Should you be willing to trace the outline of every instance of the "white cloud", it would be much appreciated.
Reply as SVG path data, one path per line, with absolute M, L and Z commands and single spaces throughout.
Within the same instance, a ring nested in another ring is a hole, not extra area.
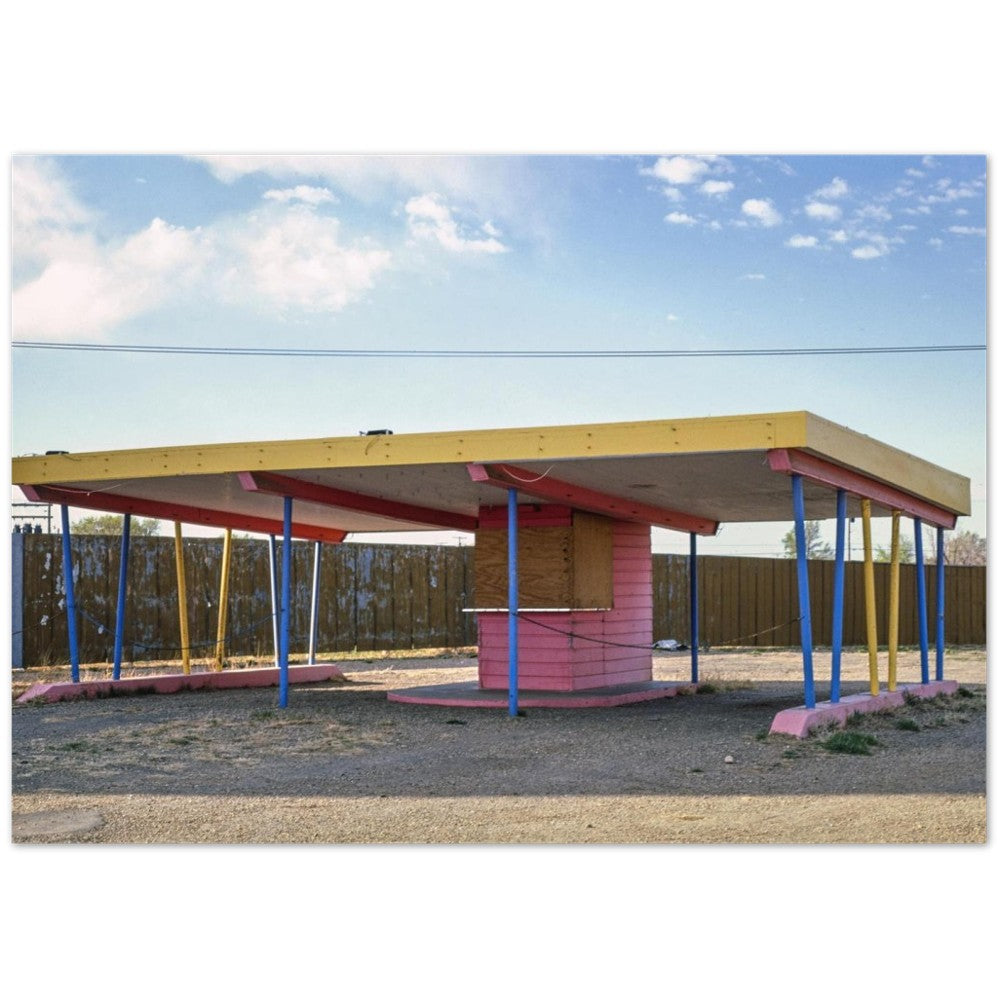
M 818 198 L 835 200 L 846 196 L 849 192 L 849 187 L 846 181 L 839 177 L 835 177 L 829 184 L 815 191 L 814 194 Z
M 93 222 L 93 215 L 77 198 L 53 162 L 42 158 L 19 156 L 12 159 L 11 239 L 15 261 L 15 281 L 19 273 L 38 272 L 52 258 L 65 255 L 74 256 L 90 254 L 90 241 L 86 229 Z
M 425 194 L 409 199 L 405 206 L 410 231 L 414 237 L 436 242 L 450 252 L 466 254 L 492 254 L 506 252 L 508 248 L 484 227 L 486 238 L 463 235 L 451 209 L 435 194 Z M 487 223 L 492 229 L 492 223 Z
M 886 254 L 889 250 L 884 246 L 877 246 L 869 244 L 864 246 L 858 247 L 851 251 L 851 256 L 860 260 L 866 260 L 878 258 Z
M 926 155 L 922 157 L 922 163 L 925 167 L 932 168 L 937 167 L 937 161 L 933 155 Z
M 741 280 L 765 280 L 766 276 L 762 273 L 746 273 L 741 276 Z
M 229 300 L 252 303 L 269 310 L 301 309 L 309 312 L 335 312 L 341 310 L 373 287 L 375 277 L 391 263 L 390 251 L 364 245 L 346 246 L 340 241 L 339 220 L 303 209 L 261 213 L 246 220 L 240 219 L 214 237 L 220 258 L 231 264 L 217 277 L 220 293 Z
M 710 170 L 712 161 L 716 157 L 704 156 L 686 156 L 681 155 L 659 157 L 651 168 L 642 168 L 641 173 L 666 181 L 672 185 L 695 183 Z
M 831 242 L 840 243 L 847 242 L 849 238 L 848 233 L 843 229 L 839 229 L 834 231 L 829 231 L 829 238 Z
M 537 189 L 521 157 L 481 155 L 385 155 L 315 154 L 293 155 L 276 154 L 246 155 L 215 154 L 191 157 L 206 166 L 216 178 L 225 183 L 232 183 L 247 175 L 259 174 L 280 181 L 324 182 L 335 191 L 369 203 L 400 200 L 428 191 L 438 191 L 446 201 L 469 206 L 480 216 L 506 220 L 532 218 L 528 225 L 546 237 L 545 226 L 534 206 Z
M 871 203 L 856 210 L 855 216 L 859 218 L 866 218 L 873 219 L 877 221 L 890 221 L 892 217 L 891 213 L 882 205 Z
M 741 206 L 742 213 L 755 220 L 765 227 L 771 227 L 779 224 L 782 220 L 780 213 L 775 209 L 770 199 L 747 199 Z
M 296 201 L 313 206 L 325 203 L 335 203 L 339 200 L 329 189 L 305 185 L 298 185 L 292 188 L 267 190 L 264 195 L 264 199 L 285 203 Z
M 945 179 L 937 185 L 940 194 L 932 194 L 919 199 L 922 204 L 927 205 L 949 203 L 957 200 L 977 197 L 980 193 L 977 183 L 964 183 L 957 186 L 951 186 L 951 180 Z
M 662 189 L 662 194 L 669 200 L 676 203 L 677 202 L 683 201 L 684 197 L 683 193 L 676 187 L 667 187 Z
M 706 180 L 700 187 L 700 191 L 706 195 L 715 196 L 724 196 L 733 189 L 735 185 L 731 182 L 715 180 Z
M 925 172 L 918 170 L 915 168 L 908 168 L 905 172 L 907 176 L 917 178 L 921 178 L 925 176 Z
M 918 227 L 911 224 L 901 224 L 897 226 L 897 230 L 904 231 L 915 231 Z
M 674 224 L 689 225 L 693 225 L 698 221 L 693 217 L 685 213 L 674 211 L 665 216 L 664 221 Z
M 676 322 L 680 319 L 678 316 L 670 312 L 667 316 L 667 322 Z
M 948 227 L 948 232 L 960 235 L 975 235 L 986 236 L 986 228 L 972 227 L 968 226 L 953 225 L 953 226 Z
M 944 245 L 944 241 L 942 239 L 935 237 L 928 239 L 927 244 L 939 250 Z
M 794 248 L 809 248 L 818 246 L 819 242 L 818 237 L 811 235 L 794 235 L 786 241 L 786 246 Z
M 289 205 L 293 201 L 326 201 L 312 191 L 268 200 L 252 215 L 221 217 L 210 225 L 189 230 L 158 218 L 124 240 L 99 241 L 91 230 L 95 223 L 86 210 L 60 189 L 54 175 L 36 171 L 33 178 L 28 171 L 15 193 L 13 212 L 21 219 L 22 235 L 28 234 L 28 250 L 18 250 L 21 259 L 33 252 L 39 259 L 31 274 L 19 283 L 11 300 L 16 335 L 41 339 L 106 339 L 119 324 L 173 302 L 196 299 L 231 300 L 264 310 L 337 311 L 364 293 L 391 260 L 390 252 L 367 245 L 344 246 L 339 239 L 337 219 L 319 216 L 307 204 Z M 46 210 L 39 212 L 38 191 L 45 194 Z M 45 234 L 44 239 L 29 236 L 32 225 Z M 39 180 L 51 182 L 46 189 Z
M 157 307 L 182 288 L 192 286 L 210 254 L 201 231 L 171 226 L 159 218 L 116 248 L 100 247 L 92 241 L 78 243 L 74 254 L 63 254 L 49 261 L 40 275 L 19 288 L 12 297 L 13 328 L 17 336 L 56 339 L 79 336 L 100 338 L 112 327 L 134 316 Z
M 810 218 L 833 222 L 840 218 L 841 214 L 841 210 L 839 206 L 826 203 L 813 201 L 806 204 L 805 211 Z

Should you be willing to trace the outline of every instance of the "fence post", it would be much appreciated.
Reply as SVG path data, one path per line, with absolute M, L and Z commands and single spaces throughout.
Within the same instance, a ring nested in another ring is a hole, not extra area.
M 12 668 L 23 668 L 24 592 L 24 534 L 15 531 L 11 536 L 11 588 Z

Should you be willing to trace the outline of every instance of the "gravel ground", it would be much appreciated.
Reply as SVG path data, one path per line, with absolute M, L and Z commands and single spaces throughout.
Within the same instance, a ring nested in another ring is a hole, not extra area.
M 986 651 L 949 650 L 945 675 L 963 684 L 963 695 L 908 706 L 891 715 L 866 717 L 853 731 L 874 737 L 869 756 L 835 753 L 823 746 L 828 731 L 803 741 L 766 734 L 775 712 L 802 702 L 801 661 L 794 652 L 712 651 L 701 656 L 701 694 L 600 710 L 533 710 L 513 720 L 502 711 L 403 705 L 386 701 L 387 690 L 475 678 L 473 656 L 344 660 L 346 682 L 293 686 L 288 710 L 278 710 L 275 689 L 202 692 L 14 707 L 12 718 L 12 838 L 15 843 L 604 843 L 984 843 L 986 839 Z M 867 657 L 861 650 L 845 654 L 844 693 L 866 689 Z M 659 680 L 683 679 L 689 666 L 685 653 L 656 656 L 654 675 Z M 899 680 L 914 681 L 920 673 L 915 652 L 901 653 Z M 818 697 L 823 698 L 827 659 L 817 654 Z M 18 675 L 18 689 L 39 676 Z

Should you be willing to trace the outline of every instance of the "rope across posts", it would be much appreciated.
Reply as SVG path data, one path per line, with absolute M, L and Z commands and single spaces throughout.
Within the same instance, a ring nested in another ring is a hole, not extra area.
M 689 573 L 690 644 L 691 658 L 691 683 L 698 684 L 699 613 L 698 600 L 697 555 L 697 535 L 693 531 L 690 535 Z
M 811 614 L 809 592 L 807 552 L 805 533 L 805 514 L 802 478 L 799 474 L 792 474 L 792 479 L 795 528 L 800 626 L 803 663 L 805 702 L 807 708 L 815 708 L 815 695 L 813 674 Z
M 922 522 L 920 518 L 914 518 L 914 540 L 916 571 L 918 629 L 921 661 L 921 684 L 929 684 L 929 660 L 926 585 L 922 531 Z
M 183 674 L 187 675 L 191 672 L 186 580 L 182 534 L 182 524 L 176 520 L 174 524 L 175 540 L 175 559 L 177 579 L 179 619 L 179 626 L 181 645 Z
M 71 538 L 67 505 L 61 505 L 62 548 L 64 584 L 68 630 L 68 636 L 72 683 L 79 683 L 80 679 L 75 594 L 71 549 Z
M 938 682 L 943 680 L 944 662 L 945 582 L 944 528 L 939 527 L 937 531 L 936 595 L 936 659 L 935 678 Z
M 861 499 L 863 530 L 864 554 L 864 581 L 866 616 L 866 626 L 870 680 L 870 694 L 877 695 L 879 690 L 877 651 L 877 629 L 874 566 L 873 561 L 871 527 L 871 500 Z
M 289 679 L 288 675 L 291 586 L 292 511 L 293 498 L 285 496 L 284 501 L 284 525 L 282 559 L 280 642 L 279 675 L 279 707 L 286 708 L 288 704 Z
M 115 635 L 114 656 L 112 680 L 120 680 L 123 647 L 127 586 L 131 515 L 127 512 L 123 518 L 120 559 Z
M 898 651 L 899 617 L 899 541 L 900 511 L 892 510 L 890 571 L 890 582 L 888 628 L 888 691 L 895 691 L 896 686 Z
M 508 686 L 509 690 L 508 707 L 509 717 L 518 716 L 518 529 L 517 490 L 511 487 L 508 491 L 508 617 L 509 673 Z
M 836 537 L 833 596 L 831 672 L 831 690 L 830 700 L 834 705 L 840 701 L 840 689 L 844 610 L 845 556 L 845 537 L 847 498 L 844 489 L 838 489 L 837 494 L 836 519 Z

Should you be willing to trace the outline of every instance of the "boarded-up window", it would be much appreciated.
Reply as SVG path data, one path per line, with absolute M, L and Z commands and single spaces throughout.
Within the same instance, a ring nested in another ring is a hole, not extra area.
M 614 523 L 608 518 L 577 511 L 572 514 L 572 524 L 564 526 L 524 526 L 518 532 L 519 608 L 597 609 L 613 607 L 612 549 Z M 507 608 L 508 533 L 504 528 L 477 531 L 475 551 L 475 607 L 480 608 Z

